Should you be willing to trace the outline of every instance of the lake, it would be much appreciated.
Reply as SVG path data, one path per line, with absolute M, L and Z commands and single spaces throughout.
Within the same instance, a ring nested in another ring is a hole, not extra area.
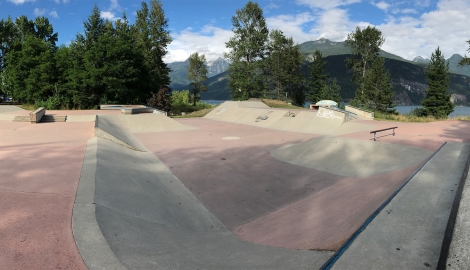
M 449 115 L 449 117 L 464 116 L 470 116 L 470 107 L 454 107 L 454 112 Z M 410 113 L 411 110 L 422 107 L 423 106 L 396 106 L 396 111 L 400 113 L 401 114 L 406 114 Z M 226 100 L 201 100 L 201 102 L 204 102 L 213 105 L 218 105 L 224 102 Z M 310 103 L 306 103 L 305 108 L 306 106 L 307 108 Z

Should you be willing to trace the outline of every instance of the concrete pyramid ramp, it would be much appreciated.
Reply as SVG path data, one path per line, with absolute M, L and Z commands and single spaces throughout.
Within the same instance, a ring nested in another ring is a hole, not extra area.
M 348 177 L 366 177 L 378 174 L 405 168 L 422 161 L 433 153 L 424 149 L 406 146 L 383 143 L 342 138 L 338 137 L 319 137 L 304 143 L 282 147 L 271 151 L 271 155 L 277 159 L 286 162 Z
M 141 114 L 137 115 L 97 115 L 95 123 L 95 136 L 110 140 L 126 147 L 139 151 L 146 151 L 144 146 L 132 135 L 132 133 L 143 132 L 155 132 L 172 131 L 197 129 L 197 128 L 185 125 L 160 114 Z
M 132 135 L 126 124 L 121 116 L 122 115 L 97 115 L 95 123 L 95 136 L 109 140 L 121 145 L 137 151 L 146 151 L 144 146 Z

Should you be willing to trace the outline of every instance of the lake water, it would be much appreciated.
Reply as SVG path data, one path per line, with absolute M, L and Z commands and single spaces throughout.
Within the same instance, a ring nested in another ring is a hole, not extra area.
M 449 117 L 464 116 L 470 116 L 470 107 L 454 107 L 454 112 L 449 115 Z M 406 114 L 410 113 L 411 110 L 422 107 L 423 106 L 396 106 L 396 111 L 400 113 L 401 114 Z M 203 102 L 213 105 L 218 105 L 224 102 L 226 100 L 200 100 Z M 309 107 L 308 106 L 309 103 L 306 103 L 305 107 Z

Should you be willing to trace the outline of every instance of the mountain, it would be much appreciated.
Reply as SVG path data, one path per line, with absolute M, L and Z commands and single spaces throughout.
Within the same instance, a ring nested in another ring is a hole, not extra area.
M 392 80 L 395 103 L 399 105 L 419 105 L 424 96 L 424 92 L 427 87 L 427 83 L 424 71 L 424 67 L 411 63 L 388 58 L 385 61 L 385 66 L 389 72 Z M 347 68 L 345 64 L 345 59 L 352 55 L 332 55 L 325 58 L 326 63 L 326 72 L 330 74 L 331 79 L 336 78 L 341 88 L 341 93 L 343 100 L 348 101 L 353 98 L 357 87 L 351 83 L 352 71 Z M 226 72 L 224 72 L 212 77 L 208 79 L 206 85 L 208 90 L 201 93 L 201 99 L 206 100 L 210 99 L 221 100 L 226 100 L 230 99 L 230 91 L 227 84 Z M 451 77 L 449 91 L 452 95 L 453 102 L 458 105 L 470 105 L 470 78 L 466 76 L 451 73 Z M 310 64 L 306 62 L 303 68 L 306 75 Z M 189 86 L 185 86 L 179 89 L 189 89 Z
M 447 59 L 448 64 L 449 62 L 449 70 L 453 73 L 464 75 L 470 75 L 470 65 L 464 66 L 458 66 L 458 64 L 463 58 L 462 56 L 458 54 L 453 54 L 449 59 Z
M 418 56 L 416 57 L 411 61 L 417 63 L 421 63 L 428 64 L 430 60 L 431 59 L 420 57 L 422 56 Z
M 316 49 L 320 50 L 324 57 L 334 55 L 340 55 L 351 54 L 350 48 L 345 46 L 345 42 L 336 42 L 323 38 L 319 40 L 315 41 L 308 41 L 300 44 L 300 52 L 306 55 L 306 59 L 311 62 L 313 60 L 312 56 Z M 383 57 L 397 60 L 406 62 L 410 62 L 409 61 L 399 56 L 389 53 L 385 51 L 381 50 L 379 54 Z
M 210 61 L 206 64 L 208 72 L 208 78 L 209 78 L 224 72 L 226 71 L 229 65 L 229 62 L 224 59 L 220 57 L 214 61 Z
M 173 62 L 166 65 L 172 70 L 169 75 L 170 75 L 171 82 L 170 87 L 173 89 L 179 89 L 182 87 L 186 87 L 190 82 L 186 79 L 187 73 L 187 69 L 189 65 L 189 58 L 182 62 Z M 220 57 L 214 61 L 210 61 L 206 63 L 206 65 L 208 72 L 207 76 L 209 78 L 226 71 L 229 65 L 229 63 L 223 58 Z M 188 88 L 183 88 L 186 89 Z

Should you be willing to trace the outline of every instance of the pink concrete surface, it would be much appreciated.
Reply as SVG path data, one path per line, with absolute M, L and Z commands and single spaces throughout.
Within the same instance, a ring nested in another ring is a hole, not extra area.
M 300 249 L 336 250 L 365 220 L 376 209 L 417 169 L 420 164 L 410 164 L 410 167 L 366 178 L 354 178 L 344 177 L 277 161 L 269 155 L 269 151 L 286 144 L 303 142 L 318 135 L 291 133 L 203 119 L 177 119 L 182 123 L 198 127 L 200 130 L 180 132 L 150 133 L 135 134 L 141 142 L 161 159 L 197 198 L 223 223 L 242 239 L 251 242 L 273 246 Z M 389 132 L 379 133 L 378 141 L 424 148 L 435 152 L 445 141 L 460 142 L 469 142 L 470 136 L 468 132 L 470 125 L 468 121 L 445 121 L 430 123 L 400 123 L 376 121 L 359 121 L 368 124 L 374 124 L 376 129 L 398 126 L 395 136 L 387 136 Z M 365 140 L 372 140 L 373 136 L 368 130 L 341 136 Z M 240 137 L 240 140 L 224 141 L 223 137 Z
M 437 150 L 444 142 L 461 142 L 465 143 L 470 142 L 470 121 L 447 120 L 445 121 L 441 121 L 426 123 L 413 123 L 401 122 L 379 121 L 357 121 L 361 123 L 372 123 L 376 126 L 376 130 L 397 126 L 398 127 L 395 131 L 395 136 L 392 136 L 392 131 L 386 131 L 377 133 L 378 138 L 377 141 L 382 142 L 406 145 L 424 148 L 433 151 Z M 367 131 L 365 131 L 342 135 L 344 137 L 368 140 L 373 140 L 373 136 L 368 129 Z
M 0 132 L 0 269 L 87 269 L 74 242 L 71 225 L 72 211 L 87 140 L 93 136 L 93 123 L 44 123 L 33 125 L 29 123 L 20 123 L 1 121 Z

